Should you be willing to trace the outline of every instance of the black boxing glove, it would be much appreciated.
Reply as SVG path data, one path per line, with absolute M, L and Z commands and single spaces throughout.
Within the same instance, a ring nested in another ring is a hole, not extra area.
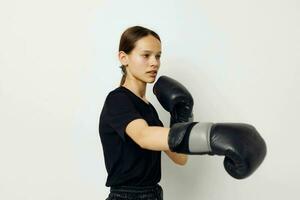
M 170 128 L 174 123 L 185 122 L 192 122 L 193 120 L 193 104 L 194 104 L 192 95 L 190 93 L 182 84 L 175 80 L 169 77 L 165 76 L 161 76 L 156 82 L 153 87 L 153 92 L 156 96 L 163 108 L 169 112 L 171 116 L 170 119 Z
M 256 129 L 252 125 L 241 123 L 208 123 L 189 122 L 185 123 L 177 123 L 172 126 L 169 132 L 168 139 L 170 151 L 187 154 L 196 154 L 200 155 L 202 154 L 219 155 L 226 156 L 223 163 L 226 171 L 233 177 L 237 179 L 242 179 L 251 175 L 260 165 L 264 159 L 267 151 L 265 142 Z

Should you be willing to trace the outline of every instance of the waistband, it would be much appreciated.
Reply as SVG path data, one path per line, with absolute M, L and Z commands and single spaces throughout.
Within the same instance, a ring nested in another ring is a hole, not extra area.
M 140 193 L 151 192 L 159 190 L 162 190 L 162 187 L 158 184 L 150 186 L 111 186 L 110 189 L 111 192 L 123 192 Z

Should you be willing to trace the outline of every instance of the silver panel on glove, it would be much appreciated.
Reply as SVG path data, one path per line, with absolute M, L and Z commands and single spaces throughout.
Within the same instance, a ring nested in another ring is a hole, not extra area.
M 192 153 L 206 153 L 211 152 L 210 140 L 210 136 L 211 126 L 214 124 L 210 122 L 206 122 L 208 123 L 199 123 L 195 124 L 190 133 L 189 140 L 189 151 Z

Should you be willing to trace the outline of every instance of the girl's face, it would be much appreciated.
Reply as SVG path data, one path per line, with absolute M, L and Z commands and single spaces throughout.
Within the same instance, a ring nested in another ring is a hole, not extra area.
M 158 70 L 160 66 L 161 46 L 161 44 L 159 40 L 153 36 L 149 35 L 140 39 L 136 42 L 135 47 L 129 54 L 124 55 L 124 58 L 122 64 L 128 65 L 127 68 L 127 73 L 128 79 L 129 78 L 141 81 L 147 83 L 153 83 L 155 80 Z

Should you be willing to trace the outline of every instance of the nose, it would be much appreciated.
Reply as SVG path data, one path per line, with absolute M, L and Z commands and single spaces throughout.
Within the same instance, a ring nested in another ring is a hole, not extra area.
M 151 66 L 159 67 L 160 62 L 159 58 L 155 57 L 157 56 L 152 56 L 151 60 L 150 61 Z

